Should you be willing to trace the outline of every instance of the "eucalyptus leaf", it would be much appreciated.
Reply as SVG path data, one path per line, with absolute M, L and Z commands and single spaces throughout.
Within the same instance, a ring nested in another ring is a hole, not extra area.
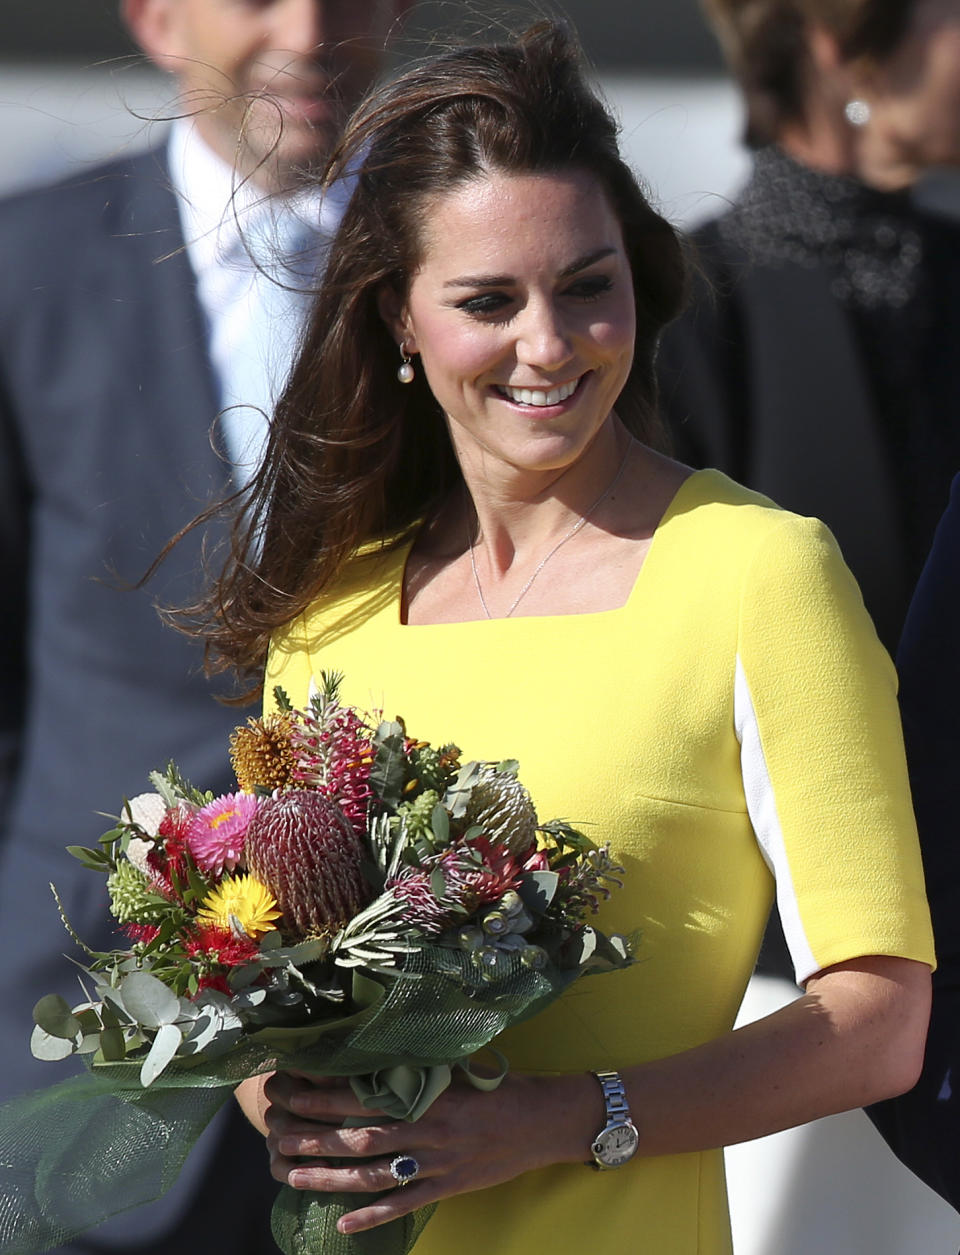
M 180 1012 L 180 1000 L 162 981 L 146 972 L 134 972 L 124 978 L 120 990 L 124 1007 L 138 1023 L 150 1028 L 171 1026 Z M 169 1041 L 169 1034 L 164 1038 Z
M 525 906 L 536 915 L 544 915 L 555 897 L 559 883 L 559 876 L 557 872 L 544 870 L 527 873 L 522 879 L 517 891 Z
M 73 1042 L 58 1036 L 53 1036 L 37 1025 L 33 1029 L 30 1041 L 30 1049 L 34 1058 L 44 1061 L 59 1061 L 69 1057 L 73 1053 L 75 1048 Z
M 49 994 L 39 1000 L 33 1008 L 33 1020 L 48 1035 L 69 1041 L 76 1039 L 81 1031 L 81 1024 L 66 1001 L 58 994 Z
M 126 1044 L 123 1032 L 119 1027 L 106 1028 L 99 1036 L 100 1052 L 104 1062 L 113 1062 L 123 1060 L 126 1055 Z
M 172 1060 L 182 1043 L 182 1035 L 178 1027 L 171 1023 L 165 1023 L 159 1029 L 148 1054 L 142 1065 L 140 1072 L 140 1082 L 145 1088 L 152 1084 Z

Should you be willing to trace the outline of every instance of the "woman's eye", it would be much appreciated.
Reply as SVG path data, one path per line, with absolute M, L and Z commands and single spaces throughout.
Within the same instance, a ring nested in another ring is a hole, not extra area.
M 503 314 L 512 304 L 511 298 L 501 292 L 491 292 L 476 295 L 458 303 L 457 308 L 471 315 L 479 316 Z
M 610 291 L 614 285 L 611 278 L 605 275 L 593 275 L 578 279 L 566 289 L 566 294 L 580 300 L 588 301 L 598 299 Z

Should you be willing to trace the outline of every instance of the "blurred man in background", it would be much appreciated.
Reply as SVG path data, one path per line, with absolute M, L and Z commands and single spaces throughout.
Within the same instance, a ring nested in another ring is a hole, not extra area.
M 217 791 L 228 789 L 227 737 L 239 714 L 216 703 L 196 644 L 161 626 L 153 602 L 184 603 L 201 577 L 201 536 L 193 535 L 177 547 L 149 591 L 118 591 L 117 581 L 136 581 L 169 538 L 209 502 L 241 485 L 255 465 L 269 407 L 285 375 L 300 312 L 296 287 L 304 287 L 337 220 L 336 194 L 322 201 L 310 186 L 348 111 L 377 74 L 386 37 L 408 0 L 122 0 L 121 13 L 137 44 L 176 81 L 178 117 L 165 146 L 0 204 L 0 243 L 5 261 L 0 301 L 0 548 L 5 610 L 0 623 L 0 963 L 0 1099 L 54 1082 L 57 1069 L 29 1055 L 32 1004 L 44 992 L 57 991 L 75 1003 L 80 995 L 62 953 L 70 948 L 48 888 L 54 881 L 73 927 L 94 948 L 110 946 L 102 886 L 62 849 L 68 842 L 92 846 L 108 823 L 97 815 L 146 788 L 145 773 L 174 756 L 188 778 Z M 218 1119 L 166 1199 L 61 1248 L 72 1255 L 114 1250 L 130 1255 L 274 1251 L 268 1224 L 272 1187 L 261 1143 L 231 1111 Z M 272 273 L 278 255 L 296 255 L 294 270 Z

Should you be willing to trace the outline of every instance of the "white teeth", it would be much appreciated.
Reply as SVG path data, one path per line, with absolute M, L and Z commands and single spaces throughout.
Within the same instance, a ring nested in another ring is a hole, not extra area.
M 549 391 L 544 391 L 539 389 L 513 388 L 505 385 L 501 386 L 501 390 L 508 398 L 517 403 L 538 407 L 556 405 L 570 397 L 575 391 L 580 381 L 579 378 Z

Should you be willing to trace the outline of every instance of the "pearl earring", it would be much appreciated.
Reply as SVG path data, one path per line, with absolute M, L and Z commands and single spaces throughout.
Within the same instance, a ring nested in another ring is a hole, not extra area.
M 406 349 L 406 342 L 404 339 L 399 346 L 402 360 L 400 365 L 397 370 L 397 379 L 403 384 L 408 384 L 412 382 L 415 376 L 415 372 L 409 355 Z
M 844 113 L 847 120 L 852 126 L 863 127 L 869 122 L 871 114 L 870 106 L 866 101 L 860 98 L 853 98 L 847 102 L 844 108 Z

